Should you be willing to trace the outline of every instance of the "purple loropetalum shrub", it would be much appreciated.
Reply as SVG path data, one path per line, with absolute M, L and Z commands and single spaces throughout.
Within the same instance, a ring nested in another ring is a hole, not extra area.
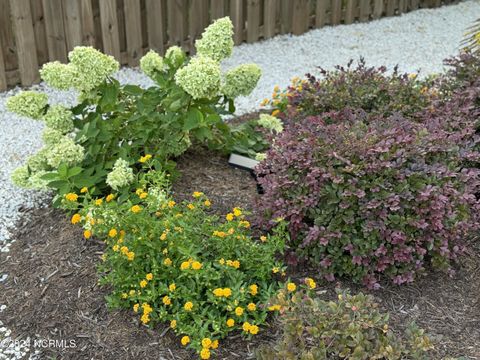
M 293 79 L 292 85 L 282 92 L 275 91 L 271 101 L 264 102 L 265 106 L 268 103 L 285 115 L 286 119 L 293 120 L 312 115 L 316 116 L 326 112 L 345 109 L 363 109 L 366 113 L 379 114 L 386 116 L 396 113 L 406 116 L 412 116 L 430 104 L 431 98 L 429 91 L 428 82 L 418 79 L 417 73 L 408 74 L 399 72 L 396 67 L 390 73 L 385 66 L 377 67 L 368 67 L 362 58 L 355 68 L 351 60 L 346 67 L 338 66 L 331 72 L 320 68 L 320 78 L 307 73 L 305 80 Z
M 370 287 L 378 287 L 379 274 L 384 274 L 398 284 L 413 281 L 416 273 L 424 269 L 426 262 L 450 270 L 450 265 L 464 249 L 463 240 L 479 225 L 477 215 L 479 203 L 475 196 L 479 185 L 479 170 L 461 168 L 462 149 L 448 139 L 450 135 L 434 122 L 423 124 L 407 120 L 398 115 L 387 118 L 381 116 L 362 121 L 352 112 L 348 118 L 344 113 L 335 112 L 290 123 L 276 139 L 266 159 L 255 169 L 265 194 L 259 200 L 259 223 L 268 228 L 274 227 L 276 219 L 283 218 L 289 222 L 290 248 L 297 256 L 305 257 L 317 264 L 327 280 L 332 280 L 337 276 L 348 276 Z M 346 120 L 329 123 L 331 119 L 343 116 Z

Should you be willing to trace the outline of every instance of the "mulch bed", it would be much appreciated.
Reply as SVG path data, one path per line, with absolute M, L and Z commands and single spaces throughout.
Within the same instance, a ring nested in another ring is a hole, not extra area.
M 97 286 L 96 267 L 105 244 L 94 239 L 84 240 L 80 227 L 71 225 L 63 212 L 49 208 L 26 212 L 9 254 L 0 254 L 0 272 L 9 274 L 0 293 L 0 304 L 7 304 L 7 309 L 1 315 L 1 319 L 16 337 L 39 339 L 75 340 L 75 348 L 42 348 L 42 358 L 73 359 L 197 359 L 196 355 L 180 346 L 178 339 L 165 325 L 150 329 L 140 324 L 131 311 L 109 311 L 103 299 L 110 289 Z M 480 246 L 477 239 L 472 244 L 461 266 L 453 277 L 431 271 L 411 285 L 395 286 L 387 284 L 380 290 L 372 293 L 391 315 L 391 327 L 400 331 L 411 321 L 424 328 L 433 338 L 436 347 L 431 359 L 464 356 L 471 359 L 480 359 Z M 193 191 L 202 191 L 211 198 L 213 211 L 224 214 L 234 205 L 253 210 L 256 196 L 256 183 L 249 173 L 228 166 L 226 157 L 204 150 L 187 152 L 177 163 L 182 176 L 173 187 L 174 195 L 179 200 L 190 196 Z M 252 359 L 252 351 L 259 343 L 275 339 L 279 334 L 279 329 L 274 324 L 249 343 L 238 334 L 221 342 L 218 359 Z M 335 286 L 347 287 L 355 291 L 366 291 L 348 281 L 328 285 L 319 281 L 320 288 L 328 291 L 321 296 L 333 297 Z M 315 270 L 297 269 L 291 277 L 299 277 L 306 273 L 315 278 Z

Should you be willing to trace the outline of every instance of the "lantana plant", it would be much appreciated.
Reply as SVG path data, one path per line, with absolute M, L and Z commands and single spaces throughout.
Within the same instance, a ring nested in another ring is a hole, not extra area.
M 79 194 L 67 194 L 62 201 L 65 207 L 73 209 L 82 208 L 70 218 L 73 223 L 83 225 L 85 239 L 94 236 L 105 240 L 107 247 L 99 270 L 103 275 L 101 283 L 112 286 L 112 293 L 107 297 L 110 307 L 121 307 L 129 309 L 138 316 L 140 322 L 149 326 L 158 322 L 167 322 L 173 331 L 178 334 L 180 344 L 196 350 L 202 359 L 208 359 L 223 338 L 233 331 L 239 330 L 248 337 L 256 335 L 265 322 L 269 309 L 269 302 L 279 288 L 274 276 L 284 270 L 282 263 L 274 256 L 283 251 L 285 233 L 281 231 L 254 239 L 243 209 L 234 208 L 222 218 L 208 212 L 212 202 L 202 192 L 194 192 L 190 200 L 182 203 L 175 203 L 168 190 L 168 180 L 165 173 L 152 170 L 137 180 L 138 188 L 128 201 L 118 202 L 118 192 L 101 198 L 94 196 L 87 190 Z M 153 160 L 149 159 L 142 166 L 150 166 Z

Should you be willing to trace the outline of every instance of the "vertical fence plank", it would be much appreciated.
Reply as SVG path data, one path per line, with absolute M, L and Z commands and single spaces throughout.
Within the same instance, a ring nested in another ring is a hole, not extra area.
M 0 91 L 3 91 L 7 89 L 7 85 L 6 74 L 5 64 L 3 52 L 3 45 L 0 38 Z
M 399 0 L 399 13 L 401 14 L 406 12 L 407 10 L 407 0 Z
M 357 4 L 357 0 L 347 0 L 346 3 L 345 18 L 344 20 L 345 24 L 350 24 L 354 22 L 355 18 L 355 9 Z
M 324 26 L 326 21 L 327 7 L 327 0 L 317 0 L 316 4 L 315 13 L 315 25 L 318 29 L 319 28 Z
M 206 26 L 208 26 L 209 18 L 208 10 L 209 4 L 208 0 L 195 0 L 190 3 L 189 12 L 189 47 L 191 55 L 195 52 L 195 40 L 199 38 L 203 31 Z
M 409 6 L 410 10 L 414 10 L 418 9 L 419 5 L 419 0 L 410 0 L 410 4 Z
M 211 6 L 210 4 L 211 14 L 211 20 L 221 18 L 225 16 L 225 0 L 211 0 Z M 207 9 L 208 7 L 208 2 L 206 5 Z
M 393 16 L 395 12 L 395 0 L 387 0 L 386 11 L 386 16 Z
M 0 40 L 3 46 L 5 67 L 7 71 L 12 70 L 18 69 L 18 61 L 16 48 L 15 43 L 15 37 L 13 31 L 13 26 L 11 16 L 11 11 L 10 7 L 9 0 L 0 0 L 0 9 L 3 9 L 0 12 Z
M 39 80 L 38 63 L 33 26 L 32 21 L 30 4 L 29 0 L 12 0 L 10 3 L 13 23 L 15 27 L 15 37 L 17 49 L 20 77 L 22 85 L 30 85 Z
M 65 33 L 63 17 L 62 2 L 61 0 L 43 0 L 43 5 L 45 20 L 47 43 L 49 58 L 51 61 L 56 60 L 63 62 L 67 62 L 67 50 Z
M 377 19 L 381 17 L 383 13 L 384 0 L 374 0 L 374 4 L 372 16 L 373 19 Z
M 81 12 L 82 37 L 82 44 L 89 46 L 96 46 L 95 26 L 94 22 L 94 18 L 92 4 L 91 0 L 80 0 Z
M 292 24 L 292 33 L 296 35 L 300 35 L 307 31 L 309 27 L 309 0 L 296 0 L 294 3 L 292 17 L 293 17 Z
M 103 50 L 105 53 L 113 56 L 119 61 L 121 60 L 120 53 L 119 25 L 118 25 L 116 2 L 115 0 L 99 0 L 100 11 L 101 27 L 103 43 Z
M 31 9 L 33 22 L 34 32 L 37 54 L 39 64 L 42 64 L 48 61 L 48 53 L 46 35 L 45 28 L 45 24 L 43 11 L 42 2 L 37 0 L 30 0 Z
M 65 30 L 67 42 L 67 46 L 68 50 L 72 50 L 74 47 L 82 44 L 82 33 L 81 14 L 81 10 L 80 3 L 76 0 L 63 0 L 63 7 L 65 18 Z
M 142 55 L 142 49 L 141 8 L 140 0 L 124 0 L 125 25 L 126 31 L 126 38 L 127 56 L 128 64 L 131 66 L 137 66 Z
M 185 39 L 184 17 L 183 17 L 186 10 L 184 7 L 184 1 L 180 0 L 168 0 L 167 4 L 168 22 L 168 41 L 170 45 L 178 45 L 182 46 Z
M 368 21 L 371 13 L 372 13 L 371 5 L 370 0 L 360 0 L 360 11 L 359 20 L 363 22 Z
M 237 45 L 242 43 L 244 38 L 244 26 L 245 26 L 243 6 L 242 0 L 231 0 L 230 14 L 234 27 L 234 41 Z
M 162 7 L 160 1 L 156 0 L 146 0 L 146 7 L 147 27 L 148 47 L 163 54 L 164 50 L 164 44 L 166 41 L 165 37 L 163 24 L 164 20 L 164 15 Z
M 292 17 L 291 15 L 293 11 L 294 0 L 281 0 L 281 33 L 283 34 L 287 33 L 291 33 L 292 29 Z
M 273 37 L 275 34 L 277 9 L 276 2 L 275 0 L 265 0 L 264 7 L 264 31 L 263 35 L 265 39 Z
M 247 42 L 250 43 L 257 41 L 259 38 L 260 13 L 260 0 L 248 0 L 247 3 Z
M 332 0 L 331 15 L 331 23 L 332 25 L 336 25 L 340 23 L 341 19 L 342 11 L 342 0 Z

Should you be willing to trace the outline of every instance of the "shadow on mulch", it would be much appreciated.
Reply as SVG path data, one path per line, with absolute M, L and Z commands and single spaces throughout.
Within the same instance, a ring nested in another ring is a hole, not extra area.
M 178 338 L 163 325 L 150 329 L 140 324 L 137 317 L 128 311 L 108 311 L 104 299 L 109 289 L 97 287 L 96 265 L 100 260 L 104 245 L 94 239 L 84 241 L 80 227 L 71 225 L 63 212 L 49 208 L 26 212 L 9 254 L 0 254 L 0 272 L 9 274 L 0 293 L 0 303 L 8 306 L 1 315 L 3 323 L 13 331 L 13 336 L 23 338 L 75 341 L 75 347 L 59 348 L 51 347 L 42 349 L 42 359 L 179 359 L 197 359 L 196 355 L 180 346 Z M 480 360 L 480 244 L 476 241 L 462 262 L 462 266 L 452 278 L 437 272 L 431 272 L 411 285 L 401 286 L 386 285 L 380 290 L 372 293 L 384 309 L 391 313 L 391 328 L 402 330 L 409 322 L 414 321 L 434 338 L 436 349 L 431 355 L 432 359 L 463 356 Z M 174 195 L 178 200 L 189 197 L 193 191 L 202 191 L 211 199 L 213 211 L 224 214 L 234 205 L 252 209 L 257 194 L 255 182 L 248 173 L 228 166 L 227 158 L 203 150 L 184 154 L 177 164 L 182 176 L 173 187 Z M 273 325 L 249 343 L 238 334 L 222 341 L 217 359 L 252 359 L 252 350 L 260 343 L 277 338 L 280 330 Z M 333 284 L 321 284 L 320 288 L 328 291 L 321 296 L 333 298 L 335 286 L 348 287 L 354 292 L 366 290 L 347 282 Z M 307 273 L 314 278 L 315 270 L 292 273 L 292 277 L 300 277 Z

